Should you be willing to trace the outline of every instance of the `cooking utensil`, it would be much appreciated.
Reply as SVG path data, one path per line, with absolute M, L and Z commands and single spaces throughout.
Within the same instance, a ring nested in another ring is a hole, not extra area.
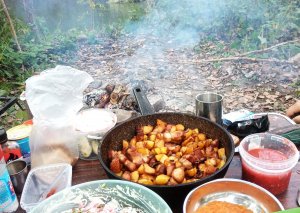
M 269 192 L 263 188 L 255 184 L 245 181 L 236 179 L 226 178 L 215 180 L 204 184 L 198 187 L 189 193 L 186 198 L 184 203 L 183 212 L 186 213 L 191 213 L 196 211 L 199 207 L 208 203 L 212 201 L 223 201 L 232 203 L 242 205 L 251 210 L 255 213 L 265 213 L 277 211 L 284 210 L 283 206 L 276 197 Z
M 29 212 L 36 213 L 41 213 L 39 212 L 47 213 L 60 212 L 73 207 L 78 207 L 78 203 L 83 208 L 85 208 L 99 204 L 106 204 L 115 200 L 120 208 L 130 207 L 136 209 L 143 210 L 144 213 L 151 213 L 155 212 L 164 213 L 171 213 L 171 209 L 163 199 L 155 193 L 142 185 L 131 182 L 119 180 L 99 180 L 97 181 L 87 182 L 82 184 L 76 185 L 57 193 L 40 203 L 33 209 Z M 129 210 L 126 212 L 134 212 Z
M 225 177 L 224 176 L 234 155 L 234 145 L 231 137 L 225 129 L 219 125 L 205 118 L 183 113 L 167 112 L 163 113 L 158 113 L 145 115 L 128 120 L 116 126 L 104 135 L 102 143 L 99 149 L 98 156 L 101 164 L 109 178 L 118 179 L 122 179 L 122 178 L 113 173 L 109 168 L 108 150 L 122 150 L 122 141 L 131 139 L 136 133 L 136 127 L 140 125 L 155 125 L 158 118 L 168 123 L 178 124 L 180 123 L 189 128 L 198 128 L 210 138 L 217 138 L 225 149 L 227 160 L 224 166 L 213 174 L 194 182 L 169 186 L 147 185 L 145 186 L 156 192 L 165 199 L 165 200 L 174 210 L 182 209 L 182 205 L 185 197 L 189 191 L 199 185 L 217 178 Z M 147 113 L 152 110 L 145 110 L 144 104 L 148 104 L 140 100 L 138 102 L 141 106 L 141 113 L 146 112 Z M 142 92 L 140 89 L 139 93 Z
M 133 88 L 133 92 L 135 97 L 141 113 L 142 115 L 146 115 L 155 113 L 154 109 L 147 98 L 145 94 L 142 90 L 140 86 L 137 86 Z
M 222 125 L 222 104 L 223 98 L 221 95 L 214 93 L 208 92 L 210 93 L 202 93 L 197 95 L 196 98 L 196 114 L 197 116 L 201 116 L 209 119 L 210 120 L 219 124 Z
M 7 165 L 7 169 L 9 173 L 14 189 L 17 194 L 21 194 L 23 190 L 28 173 L 28 170 L 26 161 L 20 159 L 9 162 Z

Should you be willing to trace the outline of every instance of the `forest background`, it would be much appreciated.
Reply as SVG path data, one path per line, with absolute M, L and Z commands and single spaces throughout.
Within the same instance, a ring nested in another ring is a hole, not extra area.
M 188 50 L 198 55 L 204 52 L 215 59 L 209 62 L 215 67 L 221 66 L 224 62 L 232 60 L 237 61 L 236 56 L 247 61 L 254 59 L 270 61 L 276 63 L 292 63 L 299 71 L 299 63 L 300 44 L 299 40 L 300 30 L 300 1 L 296 0 L 233 0 L 221 1 L 213 0 L 209 1 L 199 0 L 159 0 L 131 1 L 75 0 L 48 0 L 44 1 L 34 0 L 0 0 L 0 96 L 19 96 L 24 89 L 25 80 L 36 73 L 59 64 L 71 65 L 82 43 L 90 45 L 100 45 L 107 39 L 114 41 L 139 33 L 164 38 L 168 32 L 177 36 L 176 45 L 180 46 L 188 41 L 192 41 L 193 48 Z M 13 126 L 27 119 L 25 112 L 14 106 L 1 116 L 1 124 L 7 126 Z M 300 98 L 300 81 L 298 77 L 287 83 L 293 89 L 289 95 L 294 99 Z M 181 34 L 183 28 L 187 33 Z

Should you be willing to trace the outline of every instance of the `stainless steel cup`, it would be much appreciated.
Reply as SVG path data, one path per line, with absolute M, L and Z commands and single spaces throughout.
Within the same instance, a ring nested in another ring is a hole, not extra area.
M 27 165 L 26 161 L 19 159 L 18 160 L 12 161 L 7 164 L 7 166 L 6 166 L 10 176 L 16 194 L 21 194 L 27 177 L 28 171 Z
M 222 96 L 216 93 L 208 92 L 206 93 L 198 94 L 196 97 L 196 115 L 199 116 L 207 118 L 210 120 L 219 124 L 222 125 L 222 104 L 223 96 Z

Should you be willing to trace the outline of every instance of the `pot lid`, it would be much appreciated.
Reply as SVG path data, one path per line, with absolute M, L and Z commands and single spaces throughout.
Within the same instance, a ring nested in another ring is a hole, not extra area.
M 91 109 L 82 110 L 77 114 L 75 122 L 75 129 L 83 133 L 92 134 L 101 134 L 105 133 L 113 127 L 114 127 L 117 121 L 117 119 L 116 115 L 112 112 L 108 110 L 104 109 L 91 108 Z

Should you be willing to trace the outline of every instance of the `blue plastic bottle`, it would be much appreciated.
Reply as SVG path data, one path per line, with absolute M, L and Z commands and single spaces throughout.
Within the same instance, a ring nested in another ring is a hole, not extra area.
M 19 205 L 18 200 L 14 191 L 12 183 L 8 172 L 6 168 L 6 165 L 3 152 L 1 146 L 1 144 L 0 147 L 0 213 L 6 213 L 15 212 L 18 208 Z M 2 143 L 6 142 L 7 140 L 7 136 L 5 130 L 2 128 L 0 128 L 0 144 Z

